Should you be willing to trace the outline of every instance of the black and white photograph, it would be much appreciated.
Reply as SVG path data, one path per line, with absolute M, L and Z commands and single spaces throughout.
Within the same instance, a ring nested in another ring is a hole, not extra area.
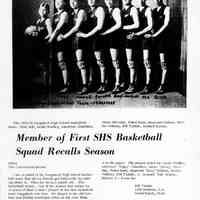
M 33 0 L 12 0 L 12 7 L 13 68 L 12 66 L 13 75 L 12 96 L 14 109 L 27 108 L 148 108 L 186 108 L 187 64 L 187 0 Z

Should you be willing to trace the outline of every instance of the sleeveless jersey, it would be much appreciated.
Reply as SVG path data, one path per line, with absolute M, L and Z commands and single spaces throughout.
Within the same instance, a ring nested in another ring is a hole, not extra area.
M 97 22 L 97 18 L 95 14 L 96 11 L 98 7 L 96 7 L 92 10 L 90 9 L 88 13 L 88 18 L 87 22 L 89 31 L 91 31 L 95 26 L 96 28 Z M 103 26 L 103 27 L 101 31 L 99 32 L 103 32 L 105 29 L 105 20 Z M 106 8 L 102 7 L 104 11 L 106 10 L 104 9 Z
M 166 6 L 164 5 L 160 7 L 160 9 L 155 8 L 153 11 L 153 15 L 154 23 L 153 28 L 154 32 L 157 32 L 164 24 L 165 17 L 164 13 Z
M 48 34 L 47 28 L 46 25 L 46 20 L 49 18 L 47 18 L 43 20 L 39 19 L 36 23 L 36 25 L 38 32 L 38 36 L 40 39 L 44 39 Z
M 85 33 L 89 32 L 88 31 L 88 18 L 86 15 L 86 17 L 82 22 L 79 28 L 79 31 Z M 74 10 L 71 15 L 72 15 L 73 21 L 73 25 L 75 25 L 77 20 L 79 11 L 84 9 L 78 9 L 78 10 L 75 14 Z M 87 14 L 86 11 L 85 13 Z
M 140 25 L 139 29 L 140 31 L 147 27 L 148 26 L 147 17 L 145 15 L 146 11 L 148 7 L 146 5 L 142 10 L 138 9 L 139 19 Z M 146 32 L 148 33 L 152 32 L 150 31 Z
M 67 11 L 62 10 L 64 11 L 62 11 L 59 13 L 55 13 L 53 19 L 53 29 L 55 29 L 60 20 L 61 16 L 62 13 Z M 60 32 L 60 33 L 64 33 L 63 34 L 67 32 L 68 29 L 69 31 L 69 24 L 65 23 L 64 24 L 61 29 Z
M 123 26 L 132 25 L 134 22 L 132 17 L 130 13 L 131 13 L 131 10 L 133 6 L 129 6 L 128 9 L 122 9 L 122 24 Z M 139 29 L 136 29 L 132 30 L 124 30 L 124 32 L 128 34 L 129 33 L 133 31 L 137 31 Z

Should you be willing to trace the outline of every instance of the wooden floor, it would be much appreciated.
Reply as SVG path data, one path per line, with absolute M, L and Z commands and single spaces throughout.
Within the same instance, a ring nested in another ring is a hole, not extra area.
M 182 108 L 186 107 L 186 98 L 178 92 L 169 92 L 162 95 L 157 95 L 153 93 L 146 95 L 141 95 L 137 93 L 129 95 L 122 93 L 115 95 L 109 92 L 108 93 L 102 94 L 91 93 L 86 95 L 80 95 L 73 93 L 61 95 L 55 94 L 57 93 L 47 95 L 43 94 L 33 96 L 30 101 L 21 101 L 15 104 L 14 108 L 103 108 L 107 107 L 114 108 L 112 107 L 121 108 L 125 107 L 136 108 L 145 108 L 143 107 L 150 108 Z

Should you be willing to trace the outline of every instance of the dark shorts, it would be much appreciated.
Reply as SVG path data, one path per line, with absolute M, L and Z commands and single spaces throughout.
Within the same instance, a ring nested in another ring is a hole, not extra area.
M 101 36 L 97 35 L 99 36 L 92 37 L 90 41 L 90 44 L 92 51 L 99 51 L 105 49 L 106 45 L 106 41 L 105 37 Z
M 70 38 L 69 40 L 67 39 L 68 40 L 58 41 L 60 42 L 56 41 L 53 43 L 53 48 L 56 53 L 59 52 L 65 52 L 71 50 L 72 46 Z
M 35 59 L 39 62 L 43 63 L 47 63 L 49 60 L 49 53 L 50 47 L 44 39 L 40 39 L 36 38 L 37 39 L 33 40 L 32 47 L 33 47 L 33 51 L 32 53 L 34 57 L 35 55 Z
M 163 35 L 160 35 L 162 36 L 159 36 L 155 38 L 154 37 L 152 43 L 153 41 L 153 47 L 157 53 L 165 53 L 167 48 L 166 42 L 167 44 L 166 39 L 167 38 Z
M 124 34 L 123 39 L 124 37 L 123 42 L 124 40 L 123 46 L 125 49 L 129 49 L 138 50 L 139 48 L 140 41 L 138 37 L 133 37 L 131 40 L 127 39 L 127 35 L 129 34 Z
M 152 38 L 146 38 L 142 37 L 141 39 L 142 47 L 143 50 L 147 49 L 148 50 L 152 48 Z
M 108 36 L 104 36 L 105 38 L 105 44 L 106 48 L 111 49 L 109 48 L 117 49 L 121 48 L 122 42 L 121 36 L 118 32 L 116 33 L 111 34 Z
M 88 45 L 88 42 L 89 40 L 85 38 L 75 37 L 73 39 L 73 43 L 72 47 L 73 45 L 73 50 L 82 49 L 87 49 Z

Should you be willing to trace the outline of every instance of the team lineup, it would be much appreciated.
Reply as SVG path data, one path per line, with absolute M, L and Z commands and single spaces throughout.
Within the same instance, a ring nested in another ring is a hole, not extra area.
M 114 69 L 114 77 L 115 85 L 112 89 L 112 93 L 116 94 L 123 91 L 128 94 L 137 92 L 138 71 L 140 68 L 136 67 L 135 56 L 139 45 L 142 51 L 143 63 L 145 74 L 144 86 L 140 93 L 145 94 L 152 92 L 151 83 L 151 75 L 152 67 L 150 55 L 153 46 L 158 57 L 161 71 L 160 83 L 157 87 L 156 94 L 164 94 L 167 90 L 166 81 L 167 73 L 166 48 L 167 42 L 167 32 L 170 20 L 170 7 L 164 4 L 163 0 L 155 0 L 157 7 L 153 10 L 146 4 L 146 0 L 140 0 L 140 7 L 136 8 L 133 4 L 134 0 L 122 0 L 122 8 L 115 6 L 115 0 L 105 0 L 105 6 L 101 6 L 97 4 L 97 0 L 88 0 L 88 9 L 82 8 L 80 0 L 68 0 L 72 10 L 65 9 L 67 3 L 63 0 L 55 0 L 55 7 L 57 11 L 51 21 L 49 17 L 50 10 L 48 3 L 42 3 L 39 8 L 39 13 L 40 17 L 36 24 L 28 27 L 25 31 L 26 35 L 37 38 L 38 44 L 38 62 L 42 65 L 47 65 L 49 58 L 49 43 L 52 46 L 56 57 L 56 62 L 62 73 L 64 86 L 58 93 L 68 93 L 70 86 L 70 71 L 67 62 L 67 56 L 66 49 L 70 50 L 75 53 L 76 64 L 80 71 L 82 86 L 78 94 L 86 94 L 90 92 L 94 82 L 94 70 L 92 66 L 87 66 L 87 59 L 85 55 L 91 51 L 99 69 L 98 74 L 95 74 L 99 79 L 100 83 L 96 91 L 99 95 L 108 91 L 107 82 L 107 70 L 104 57 L 105 49 L 109 51 L 112 65 Z M 123 72 L 123 68 L 119 57 L 120 51 L 124 51 L 125 58 L 129 71 L 129 77 L 125 80 L 129 86 L 124 89 L 121 76 Z

